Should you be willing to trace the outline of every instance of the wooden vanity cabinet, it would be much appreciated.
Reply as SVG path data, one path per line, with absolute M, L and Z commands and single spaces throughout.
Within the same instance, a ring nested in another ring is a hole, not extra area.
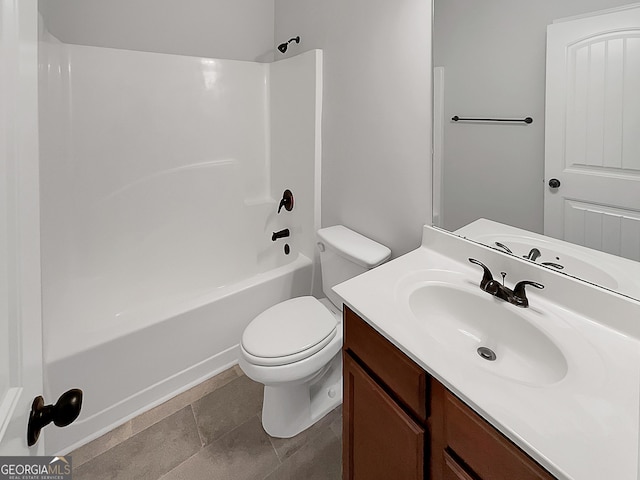
M 344 363 L 343 445 L 343 480 L 550 480 L 555 478 L 478 415 L 353 312 L 344 306 L 344 324 L 345 332 L 343 353 Z
M 343 357 L 344 362 L 343 441 L 343 480 L 421 480 L 427 478 L 428 462 L 427 404 L 428 376 L 424 371 L 345 306 L 345 339 Z
M 343 415 L 346 420 L 343 426 L 346 440 L 344 444 L 344 469 L 343 478 L 368 480 L 383 479 L 395 479 L 420 480 L 424 479 L 426 434 L 424 426 L 414 421 L 356 361 L 346 354 L 344 366 L 344 384 L 347 394 L 343 407 Z

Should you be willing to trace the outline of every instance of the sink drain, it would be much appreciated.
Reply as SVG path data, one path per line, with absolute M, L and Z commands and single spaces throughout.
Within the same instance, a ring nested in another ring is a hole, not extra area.
M 487 347 L 478 347 L 477 352 L 481 358 L 482 358 L 489 361 L 495 361 L 497 357 L 495 353 L 490 349 Z

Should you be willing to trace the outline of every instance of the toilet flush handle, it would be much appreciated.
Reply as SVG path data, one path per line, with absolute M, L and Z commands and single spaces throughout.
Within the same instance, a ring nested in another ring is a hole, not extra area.
M 325 245 L 321 242 L 317 242 L 317 245 L 320 252 L 324 252 L 325 250 Z

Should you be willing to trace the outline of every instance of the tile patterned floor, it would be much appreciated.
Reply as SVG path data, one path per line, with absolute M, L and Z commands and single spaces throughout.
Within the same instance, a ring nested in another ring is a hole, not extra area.
M 238 367 L 234 367 L 128 422 L 102 437 L 72 452 L 74 468 L 73 480 L 159 480 L 339 480 L 341 476 L 341 407 L 336 409 L 311 428 L 290 439 L 278 439 L 269 437 L 262 428 L 260 420 L 263 386 L 248 379 Z

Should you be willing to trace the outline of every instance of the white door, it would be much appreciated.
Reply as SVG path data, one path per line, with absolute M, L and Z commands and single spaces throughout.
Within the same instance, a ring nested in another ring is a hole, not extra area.
M 545 192 L 544 233 L 549 236 L 640 261 L 640 3 L 628 7 L 552 24 L 547 29 L 547 61 L 545 155 Z M 559 187 L 553 188 L 548 185 L 555 180 L 559 181 Z
M 27 448 L 26 433 L 29 414 L 34 397 L 42 392 L 42 349 L 40 283 L 38 167 L 37 96 L 37 0 L 0 0 L 0 455 L 40 455 L 44 453 L 42 437 L 35 447 Z

